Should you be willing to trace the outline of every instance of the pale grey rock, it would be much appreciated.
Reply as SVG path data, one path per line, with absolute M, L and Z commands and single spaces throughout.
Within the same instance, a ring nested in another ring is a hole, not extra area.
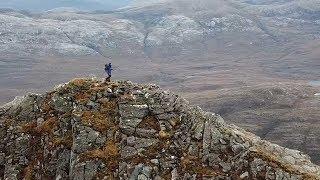
M 140 165 L 136 165 L 133 172 L 132 172 L 130 176 L 130 180 L 136 180 L 138 177 L 143 168 L 144 165 L 142 164 L 138 164 Z
M 96 162 L 91 162 L 86 161 L 88 162 L 77 164 L 74 168 L 72 173 L 71 171 L 73 178 L 71 178 L 75 180 L 79 179 L 90 180 L 93 178 L 97 171 L 98 165 Z
M 177 118 L 177 115 L 173 113 L 162 113 L 164 114 L 159 114 L 155 117 L 157 117 L 157 119 L 162 120 L 168 120 L 172 119 Z
M 119 107 L 119 112 L 121 116 L 121 117 L 126 118 L 141 118 L 145 117 L 148 113 L 148 106 L 146 105 L 132 105 L 120 104 Z
M 171 176 L 172 178 L 170 179 L 174 180 L 178 180 L 179 177 L 178 172 L 176 168 L 174 168 L 171 172 Z
M 78 126 L 78 130 L 79 130 L 77 135 L 75 135 L 73 145 L 74 151 L 78 153 L 84 152 L 92 148 L 93 147 L 102 146 L 105 141 L 106 137 L 104 137 L 98 132 L 89 127 Z
M 224 173 L 225 172 L 229 172 L 231 169 L 232 168 L 230 164 L 229 163 L 221 162 L 219 164 L 222 168 Z
M 122 148 L 120 153 L 122 158 L 126 158 L 131 157 L 139 153 L 139 152 L 136 148 L 129 146 L 124 146 L 126 147 Z
M 44 121 L 44 119 L 42 118 L 38 118 L 37 121 L 37 126 L 40 126 Z
M 5 166 L 4 179 L 8 179 L 12 180 L 10 179 L 14 180 L 18 179 L 19 170 L 18 169 L 18 165 L 16 165 L 6 164 Z
M 145 129 L 137 128 L 135 132 L 138 136 L 146 138 L 154 138 L 158 136 L 158 132 L 156 130 L 152 129 Z
M 157 165 L 159 164 L 159 160 L 157 159 L 151 159 L 150 162 Z
M 248 172 L 245 172 L 241 174 L 240 177 L 241 179 L 248 178 L 249 174 Z
M 72 103 L 70 101 L 70 97 L 66 96 L 53 96 L 52 101 L 53 99 L 53 104 L 56 110 L 63 112 L 71 111 L 73 107 Z
M 56 176 L 57 178 L 55 179 L 63 179 L 68 178 L 69 174 L 67 173 L 68 171 L 69 166 L 70 155 L 71 154 L 70 150 L 63 150 L 63 152 L 61 152 L 58 156 L 58 158 L 56 168 L 57 169 L 56 172 Z
M 137 149 L 141 149 L 149 147 L 153 145 L 155 145 L 160 141 L 157 139 L 152 139 L 140 138 L 136 138 L 134 143 L 134 147 Z
M 193 133 L 193 137 L 199 140 L 202 138 L 204 129 L 204 123 L 200 121 L 200 122 L 194 124 L 193 130 L 194 128 L 192 135 Z
M 287 156 L 283 157 L 284 161 L 286 161 L 290 164 L 295 164 L 295 159 L 291 156 Z
M 127 127 L 127 126 L 135 128 L 136 127 L 137 127 L 142 120 L 143 119 L 135 118 L 131 118 L 121 117 L 120 120 L 120 127 Z
M 96 103 L 92 101 L 90 101 L 87 103 L 87 107 L 88 106 L 93 109 L 98 109 L 100 105 L 99 103 Z

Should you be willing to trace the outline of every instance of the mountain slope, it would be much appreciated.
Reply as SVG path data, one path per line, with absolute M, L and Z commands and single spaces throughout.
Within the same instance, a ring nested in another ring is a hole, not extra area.
M 91 79 L 76 79 L 66 84 L 58 86 L 55 90 L 43 95 L 29 95 L 11 102 L 0 109 L 0 138 L 2 142 L 0 148 L 0 177 L 6 179 L 90 179 L 94 178 L 99 179 L 121 178 L 126 179 L 178 179 L 182 178 L 193 179 L 203 178 L 262 179 L 320 179 L 320 167 L 311 163 L 309 157 L 297 151 L 284 148 L 266 141 L 233 125 L 227 125 L 220 116 L 192 107 L 182 98 L 169 92 L 163 91 L 154 85 L 140 85 L 129 82 L 118 82 L 104 83 Z
M 306 153 L 311 156 L 313 162 L 319 164 L 320 162 L 319 151 L 320 139 L 316 134 L 320 133 L 319 129 L 320 125 L 319 119 L 320 117 L 320 111 L 319 96 L 314 95 L 319 92 L 319 88 L 296 84 L 286 84 L 267 84 L 238 88 L 219 90 L 212 92 L 204 93 L 201 95 L 191 95 L 185 94 L 185 97 L 189 97 L 191 102 L 200 106 L 209 111 L 215 112 L 222 116 L 227 122 L 236 124 L 243 128 L 250 131 L 264 139 L 289 148 L 297 149 Z

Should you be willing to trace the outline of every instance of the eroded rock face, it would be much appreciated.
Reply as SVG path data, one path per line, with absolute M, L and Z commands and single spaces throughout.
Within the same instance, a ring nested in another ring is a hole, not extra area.
M 309 157 L 297 151 L 284 148 L 266 141 L 233 125 L 227 125 L 220 116 L 203 111 L 199 108 L 191 107 L 184 99 L 169 92 L 163 91 L 155 85 L 140 85 L 129 82 L 119 82 L 103 83 L 97 80 L 87 79 L 76 79 L 66 84 L 58 87 L 53 91 L 43 95 L 28 95 L 2 107 L 0 111 L 0 138 L 2 142 L 0 146 L 0 179 L 142 179 L 309 179 L 320 179 L 320 167 L 311 163 Z

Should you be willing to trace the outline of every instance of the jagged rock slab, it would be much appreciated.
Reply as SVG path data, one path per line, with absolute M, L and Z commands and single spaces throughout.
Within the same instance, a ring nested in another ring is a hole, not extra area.
M 122 81 L 105 83 L 94 79 L 77 79 L 59 86 L 54 90 L 43 95 L 28 95 L 12 102 L 1 108 L 0 115 L 0 179 L 7 179 L 174 179 L 320 179 L 320 167 L 311 163 L 309 157 L 295 150 L 288 149 L 266 141 L 233 125 L 226 124 L 221 117 L 215 114 L 203 111 L 197 107 L 192 107 L 182 98 L 153 85 L 140 85 Z

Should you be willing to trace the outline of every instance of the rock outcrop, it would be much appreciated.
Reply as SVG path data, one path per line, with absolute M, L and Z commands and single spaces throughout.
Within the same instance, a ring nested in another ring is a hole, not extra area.
M 76 79 L 58 87 L 53 91 L 43 95 L 37 95 L 31 94 L 7 104 L 0 109 L 0 138 L 2 142 L 0 146 L 0 179 L 142 179 L 280 179 L 320 179 L 320 167 L 311 163 L 309 157 L 295 150 L 288 149 L 266 141 L 233 125 L 227 125 L 219 115 L 202 111 L 200 108 L 189 106 L 187 101 L 176 95 L 162 90 L 154 85 L 140 85 L 124 81 L 105 83 L 92 79 Z

